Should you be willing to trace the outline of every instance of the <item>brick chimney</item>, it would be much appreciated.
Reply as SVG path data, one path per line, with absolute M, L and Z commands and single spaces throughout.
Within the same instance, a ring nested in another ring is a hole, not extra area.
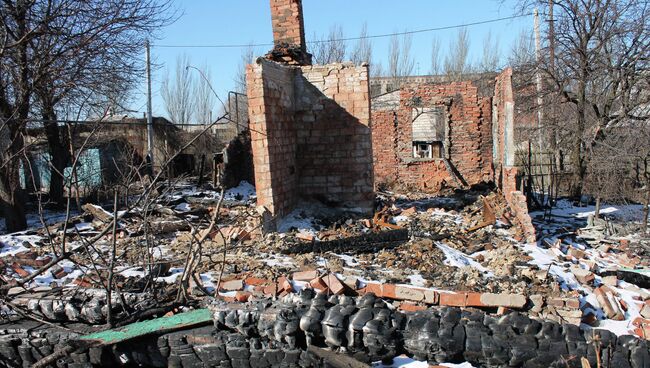
M 302 51 L 306 51 L 304 27 L 304 23 L 301 0 L 270 0 L 271 4 L 271 12 L 274 44 L 286 43 L 290 45 L 298 45 Z
M 301 0 L 270 0 L 273 35 L 275 45 L 273 50 L 266 55 L 267 58 L 278 62 L 282 62 L 290 64 L 305 65 L 311 64 L 311 55 L 307 53 L 306 49 L 304 25 Z

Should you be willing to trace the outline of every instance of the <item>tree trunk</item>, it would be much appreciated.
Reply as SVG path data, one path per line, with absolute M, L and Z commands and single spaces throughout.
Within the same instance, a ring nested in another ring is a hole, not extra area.
M 20 184 L 20 161 L 25 154 L 23 136 L 26 121 L 30 111 L 30 97 L 31 93 L 30 76 L 28 65 L 29 60 L 27 42 L 21 42 L 16 46 L 17 58 L 19 65 L 18 80 L 14 88 L 16 99 L 13 107 L 3 97 L 0 113 L 0 117 L 5 121 L 8 134 L 2 137 L 0 157 L 4 166 L 0 172 L 0 202 L 5 220 L 7 232 L 14 232 L 24 230 L 27 226 L 25 210 L 26 198 Z M 27 2 L 16 2 L 15 11 L 13 15 L 15 19 L 18 39 L 27 34 Z
M 47 138 L 49 151 L 51 156 L 50 178 L 49 191 L 49 195 L 50 201 L 61 206 L 65 205 L 64 196 L 64 180 L 63 173 L 69 158 L 69 153 L 63 138 L 61 140 L 61 130 L 58 125 L 57 120 L 57 116 L 52 105 L 44 102 L 44 109 L 43 116 L 45 121 L 44 126 Z
M 24 205 L 23 194 L 19 184 L 15 185 L 9 182 L 19 179 L 16 171 L 16 175 L 10 174 L 7 169 L 0 181 L 0 197 L 2 204 L 2 210 L 5 221 L 6 229 L 8 233 L 24 230 L 27 226 Z
M 577 110 L 576 128 L 574 133 L 571 157 L 572 168 L 573 172 L 572 179 L 571 195 L 575 200 L 580 200 L 582 193 L 586 171 L 586 166 L 584 158 L 583 145 L 583 137 L 586 125 L 586 84 L 584 75 L 586 75 L 586 62 L 583 71 L 583 77 L 578 81 L 577 100 L 576 106 Z
M 600 217 L 601 201 L 601 197 L 599 195 L 596 199 L 595 208 L 595 212 L 594 217 L 595 219 L 599 219 Z
M 26 200 L 24 193 L 20 185 L 20 160 L 18 154 L 23 149 L 23 142 L 22 137 L 18 132 L 16 125 L 16 121 L 12 119 L 9 122 L 10 140 L 8 153 L 14 157 L 10 158 L 3 170 L 0 170 L 0 199 L 3 215 L 5 219 L 6 229 L 9 233 L 23 230 L 27 228 L 25 209 L 24 204 Z

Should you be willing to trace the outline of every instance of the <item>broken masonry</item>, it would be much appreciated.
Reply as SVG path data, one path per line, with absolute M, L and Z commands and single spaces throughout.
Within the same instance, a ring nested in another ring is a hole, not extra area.
M 311 56 L 306 51 L 304 24 L 301 1 L 271 0 L 271 10 L 274 44 L 273 50 L 247 67 L 247 93 L 258 205 L 269 213 L 270 231 L 278 220 L 286 216 L 295 208 L 314 202 L 335 208 L 368 214 L 372 211 L 375 185 L 398 184 L 428 192 L 439 192 L 446 188 L 467 188 L 481 183 L 496 182 L 514 211 L 526 241 L 534 241 L 535 235 L 525 207 L 525 198 L 517 189 L 514 162 L 514 101 L 511 82 L 512 70 L 508 68 L 494 79 L 492 94 L 485 95 L 471 82 L 407 84 L 392 92 L 370 99 L 368 65 L 356 66 L 346 63 L 311 65 Z

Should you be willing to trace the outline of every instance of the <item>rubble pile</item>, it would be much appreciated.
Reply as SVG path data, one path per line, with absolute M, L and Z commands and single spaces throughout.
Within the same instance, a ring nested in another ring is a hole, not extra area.
M 578 334 L 588 343 L 587 334 L 598 333 L 616 349 L 620 340 L 629 351 L 631 344 L 614 336 L 633 335 L 647 340 L 650 335 L 650 278 L 648 274 L 647 240 L 634 234 L 623 234 L 621 229 L 574 213 L 559 213 L 549 218 L 542 213 L 532 213 L 540 238 L 537 244 L 521 242 L 521 231 L 503 197 L 497 192 L 460 192 L 448 198 L 380 193 L 374 217 L 335 213 L 324 208 L 308 206 L 289 215 L 275 232 L 264 232 L 264 211 L 255 207 L 255 190 L 247 182 L 222 194 L 207 186 L 200 188 L 188 183 L 163 187 L 148 207 L 117 211 L 115 272 L 100 265 L 108 264 L 113 243 L 112 232 L 106 231 L 115 216 L 112 206 L 84 205 L 82 214 L 38 230 L 0 236 L 2 260 L 2 300 L 10 321 L 20 316 L 56 324 L 84 323 L 82 330 L 107 324 L 109 306 L 105 285 L 110 276 L 116 287 L 110 300 L 112 318 L 122 324 L 172 313 L 214 298 L 215 303 L 265 303 L 274 299 L 291 300 L 318 293 L 314 300 L 326 300 L 328 307 L 310 312 L 317 318 L 325 318 L 328 310 L 352 311 L 370 297 L 392 316 L 402 312 L 441 321 L 450 313 L 462 317 L 456 328 L 467 329 L 467 322 L 480 314 L 484 325 L 479 328 L 489 336 L 498 335 L 495 321 L 524 318 L 536 327 L 529 344 L 543 344 L 540 335 L 548 322 L 564 333 Z M 362 336 L 358 351 L 379 360 L 401 353 L 431 362 L 466 361 L 485 366 L 519 366 L 536 358 L 518 354 L 519 347 L 509 346 L 503 356 L 494 360 L 472 356 L 469 345 L 436 342 L 425 349 L 400 332 L 395 339 L 385 342 L 385 353 L 369 352 L 368 337 Z M 271 345 L 292 356 L 293 361 L 323 361 L 320 356 L 265 335 Z M 332 334 L 322 347 L 351 349 L 346 344 L 348 327 L 321 323 L 322 330 Z M 221 330 L 212 336 L 230 344 L 259 347 L 249 334 L 238 331 L 236 338 Z M 179 304 L 178 295 L 184 281 L 190 298 Z M 68 254 L 64 259 L 56 246 L 65 236 Z M 195 256 L 199 260 L 190 275 L 185 276 L 186 267 Z M 311 311 L 311 301 L 298 302 L 300 313 Z M 353 321 L 347 313 L 334 318 L 344 324 Z M 157 358 L 166 364 L 177 359 Z M 316 337 L 309 328 L 304 337 Z M 428 336 L 424 330 L 416 336 Z

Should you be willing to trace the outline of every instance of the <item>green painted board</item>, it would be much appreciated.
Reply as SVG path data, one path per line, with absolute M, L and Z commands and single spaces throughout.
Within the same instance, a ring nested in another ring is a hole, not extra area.
M 624 267 L 619 267 L 619 271 L 620 270 L 628 272 L 632 272 L 644 275 L 650 276 L 650 269 L 635 269 Z
M 176 314 L 172 316 L 159 318 L 135 323 L 114 329 L 89 334 L 78 338 L 78 340 L 87 342 L 92 341 L 96 342 L 102 345 L 108 345 L 117 343 L 154 333 L 162 333 L 205 324 L 212 321 L 212 313 L 207 309 L 198 309 L 188 312 Z

